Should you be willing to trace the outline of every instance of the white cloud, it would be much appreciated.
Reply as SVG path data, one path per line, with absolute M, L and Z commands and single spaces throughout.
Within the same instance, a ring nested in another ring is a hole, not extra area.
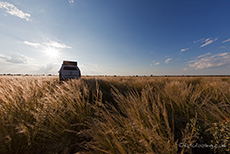
M 76 1 L 74 0 L 68 0 L 70 4 L 74 3 Z
M 15 54 L 11 54 L 6 61 L 12 63 L 16 63 L 21 64 L 19 63 L 23 64 L 27 63 L 27 57 L 23 55 L 16 53 Z
M 73 47 L 68 46 L 63 43 L 54 41 L 49 41 L 45 42 L 42 44 L 41 44 L 37 42 L 24 41 L 23 43 L 27 45 L 29 45 L 35 47 L 43 46 L 47 48 L 51 48 L 62 49 L 66 48 L 70 49 Z
M 219 39 L 217 38 L 216 38 L 213 40 L 212 40 L 209 38 L 208 38 L 204 41 L 206 42 L 199 47 L 204 47 L 210 44 L 211 44 L 217 40 Z
M 17 8 L 17 7 L 10 3 L 6 2 L 0 2 L 0 8 L 5 9 L 6 11 L 6 13 L 10 14 L 10 15 L 18 17 L 22 19 L 25 19 L 26 21 L 30 21 L 30 16 L 32 16 L 28 13 L 25 13 L 21 10 Z
M 26 41 L 23 42 L 23 43 L 31 46 L 36 47 L 40 46 L 40 44 L 38 43 Z
M 192 42 L 194 43 L 198 43 L 203 42 L 205 38 L 202 38 L 200 39 Z
M 201 47 L 207 46 L 208 45 L 214 42 L 212 41 L 214 40 L 209 40 L 211 41 L 208 41 L 200 46 Z
M 87 67 L 100 68 L 103 66 L 95 64 L 86 63 L 88 64 L 84 64 L 80 65 L 83 67 Z
M 210 54 L 203 55 L 196 57 L 198 58 L 192 61 L 189 61 L 189 66 L 190 68 L 194 68 L 195 70 L 208 68 L 217 67 L 223 66 L 230 65 L 230 53 L 229 52 L 223 53 L 222 53 L 209 56 Z
M 230 42 L 230 37 L 229 39 L 222 41 L 222 43 Z
M 201 55 L 196 58 L 200 58 L 210 55 L 212 53 L 207 53 L 202 55 Z
M 73 47 L 68 46 L 63 43 L 58 42 L 54 41 L 50 41 L 43 44 L 47 45 L 45 46 L 56 48 L 67 48 L 71 49 Z
M 38 65 L 37 68 L 36 72 L 44 74 L 49 74 L 47 73 L 56 74 L 58 73 L 58 69 L 61 67 L 57 64 L 50 63 L 43 65 Z
M 47 73 L 54 74 L 58 74 L 58 69 L 60 68 L 60 64 L 56 63 L 46 63 L 44 62 L 41 64 L 34 59 L 18 53 L 13 53 L 8 55 L 2 54 L 0 52 L 0 73 L 10 73 L 25 74 L 29 73 L 30 74 L 49 74 Z
M 98 64 L 86 63 L 84 64 L 79 65 L 80 68 L 82 73 L 90 75 L 91 74 L 92 76 L 92 74 L 96 75 L 100 75 L 105 74 L 106 71 L 109 75 L 111 73 L 109 73 L 112 69 L 109 67 L 100 65 Z
M 166 65 L 167 64 L 173 59 L 171 58 L 167 58 L 165 61 Z
M 13 53 L 8 56 L 6 55 L 0 55 L 0 59 L 4 62 L 14 63 L 17 64 L 27 64 L 29 60 L 30 62 L 31 58 L 25 56 L 18 53 Z
M 161 62 L 157 62 L 153 64 L 156 66 L 160 64 L 160 63 Z
M 184 71 L 188 71 L 188 68 L 183 68 Z
M 184 48 L 186 49 L 181 49 L 181 52 L 184 52 L 190 49 L 188 48 Z

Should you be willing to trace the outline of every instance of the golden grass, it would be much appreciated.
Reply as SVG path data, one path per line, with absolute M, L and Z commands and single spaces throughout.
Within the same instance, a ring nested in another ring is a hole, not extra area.
M 64 154 L 81 152 L 82 153 L 109 153 L 113 154 L 138 153 L 154 153 L 158 154 L 179 153 L 217 153 L 230 151 L 229 139 L 230 135 L 230 78 L 216 77 L 84 77 L 79 80 L 73 80 L 61 83 L 60 84 L 57 77 L 0 77 L 0 153 L 60 153 Z M 205 145 L 210 146 L 205 148 L 198 147 L 194 147 L 196 145 Z M 194 146 L 184 146 L 190 144 Z M 217 145 L 212 148 L 211 145 Z

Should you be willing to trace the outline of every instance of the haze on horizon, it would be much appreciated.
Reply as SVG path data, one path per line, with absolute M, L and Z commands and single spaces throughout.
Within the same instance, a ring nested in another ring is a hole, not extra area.
M 0 0 L 0 74 L 6 73 L 35 74 L 57 74 L 63 60 L 76 60 L 78 63 L 83 75 L 164 75 L 230 75 L 230 9 L 230 0 L 190 0 L 186 1 L 182 0 L 167 1 L 157 0 L 61 0 L 36 1 L 38 0 Z

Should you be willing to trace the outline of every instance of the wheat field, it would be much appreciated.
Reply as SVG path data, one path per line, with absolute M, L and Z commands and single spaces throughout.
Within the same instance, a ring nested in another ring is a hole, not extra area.
M 0 154 L 59 154 L 88 153 L 129 154 L 137 153 L 160 154 L 187 153 L 228 153 L 230 149 L 230 77 L 84 77 L 79 80 L 72 80 L 60 83 L 57 76 L 45 77 L 22 76 L 18 77 L 6 76 L 1 76 L 0 82 Z

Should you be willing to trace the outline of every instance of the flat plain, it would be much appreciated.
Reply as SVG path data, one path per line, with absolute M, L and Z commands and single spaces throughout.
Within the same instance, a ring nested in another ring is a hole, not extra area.
M 84 77 L 79 80 L 72 80 L 60 83 L 58 77 L 26 76 L 14 77 L 16 76 L 2 76 L 0 79 L 0 153 L 24 154 L 31 153 L 41 153 L 48 154 L 56 153 L 60 154 L 85 153 L 108 153 L 112 154 L 143 153 L 155 153 L 159 154 L 176 153 L 228 153 L 230 149 L 230 77 Z

